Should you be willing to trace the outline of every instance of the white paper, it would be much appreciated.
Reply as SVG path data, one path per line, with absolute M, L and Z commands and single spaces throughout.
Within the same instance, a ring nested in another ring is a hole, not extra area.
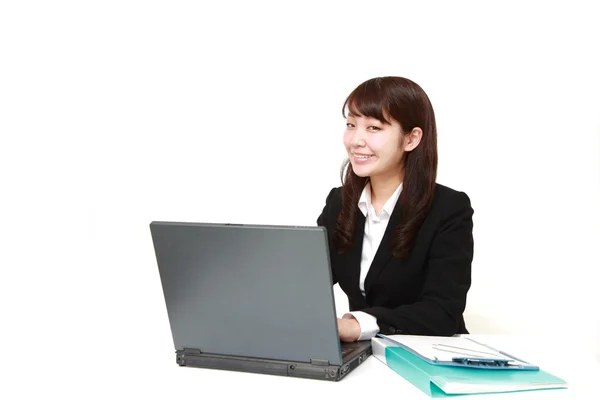
M 450 337 L 426 336 L 398 335 L 381 335 L 386 338 L 405 346 L 422 357 L 435 362 L 451 362 L 453 358 L 457 357 L 462 358 L 470 358 L 502 360 L 509 361 L 513 359 L 503 354 L 498 350 L 465 337 L 456 336 Z

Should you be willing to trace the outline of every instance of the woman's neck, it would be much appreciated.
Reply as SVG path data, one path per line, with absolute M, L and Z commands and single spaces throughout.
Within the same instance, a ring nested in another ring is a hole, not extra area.
M 371 193 L 371 202 L 378 214 L 383 206 L 396 190 L 402 182 L 402 176 L 395 176 L 393 177 L 384 178 L 374 177 L 370 177 Z

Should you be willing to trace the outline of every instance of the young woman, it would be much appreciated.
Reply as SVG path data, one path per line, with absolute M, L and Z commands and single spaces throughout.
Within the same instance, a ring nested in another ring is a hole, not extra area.
M 333 279 L 348 296 L 350 311 L 338 320 L 340 340 L 347 342 L 371 339 L 376 333 L 447 336 L 467 332 L 463 316 L 471 280 L 471 266 L 473 255 L 473 212 L 468 195 L 436 183 L 437 161 L 437 136 L 434 112 L 428 97 L 421 87 L 412 81 L 401 77 L 381 77 L 368 80 L 358 86 L 345 101 L 343 111 L 347 124 L 343 140 L 349 159 L 344 168 L 343 185 L 330 191 L 317 224 L 328 229 Z

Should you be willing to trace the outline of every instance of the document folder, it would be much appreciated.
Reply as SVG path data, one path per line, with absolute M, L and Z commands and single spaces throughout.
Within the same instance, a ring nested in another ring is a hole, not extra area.
M 451 361 L 452 356 L 448 356 L 442 360 L 425 357 L 405 344 L 401 345 L 394 341 L 393 337 L 380 336 L 372 339 L 373 355 L 401 376 L 430 397 L 440 397 L 473 394 L 515 392 L 534 390 L 568 388 L 567 382 L 533 365 L 523 362 L 515 365 L 489 364 L 484 363 L 470 365 L 460 361 Z M 438 342 L 450 338 L 432 337 L 420 337 L 428 341 Z M 511 360 L 515 357 L 505 357 Z

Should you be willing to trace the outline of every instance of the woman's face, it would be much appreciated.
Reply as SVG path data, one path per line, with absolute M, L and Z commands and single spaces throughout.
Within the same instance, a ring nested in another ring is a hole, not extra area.
M 389 118 L 390 124 L 378 120 L 374 118 L 353 114 L 349 114 L 347 118 L 347 127 L 344 133 L 344 142 L 354 173 L 361 177 L 374 177 L 396 175 L 400 173 L 400 165 L 404 151 L 402 147 L 403 141 L 403 133 L 399 123 Z

